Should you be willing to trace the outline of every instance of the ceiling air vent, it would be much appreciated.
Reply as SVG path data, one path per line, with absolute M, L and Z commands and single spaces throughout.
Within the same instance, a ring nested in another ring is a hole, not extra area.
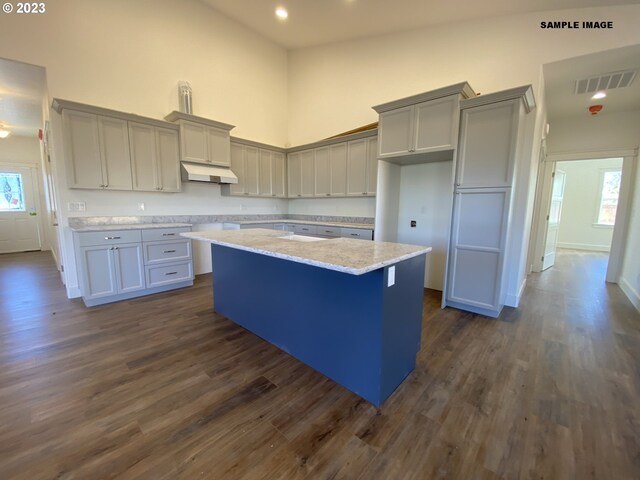
M 600 91 L 622 88 L 630 86 L 636 76 L 637 70 L 630 70 L 626 71 L 603 74 L 598 76 L 583 79 L 575 80 L 575 94 L 592 93 Z

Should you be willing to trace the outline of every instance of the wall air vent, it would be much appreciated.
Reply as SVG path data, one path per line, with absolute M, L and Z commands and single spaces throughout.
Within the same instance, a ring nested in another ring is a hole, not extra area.
M 626 87 L 630 86 L 636 76 L 637 70 L 628 70 L 626 71 L 616 72 L 604 74 L 597 76 L 584 79 L 579 79 L 575 81 L 575 94 L 594 93 L 598 91 L 602 91 Z

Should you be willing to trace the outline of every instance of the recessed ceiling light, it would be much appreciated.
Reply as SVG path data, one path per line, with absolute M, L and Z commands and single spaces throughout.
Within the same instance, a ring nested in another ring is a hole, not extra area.
M 0 129 L 0 139 L 2 139 L 7 138 L 10 134 L 11 132 L 8 130 Z
M 284 19 L 288 18 L 288 14 L 287 10 L 283 7 L 277 7 L 275 11 L 276 16 L 282 19 Z
M 595 99 L 601 99 L 606 97 L 607 95 L 605 92 L 601 91 L 597 92 L 590 98 Z

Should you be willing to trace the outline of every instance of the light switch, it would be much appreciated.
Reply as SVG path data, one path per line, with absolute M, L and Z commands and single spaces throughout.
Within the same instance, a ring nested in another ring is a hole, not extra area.
M 394 285 L 395 283 L 395 266 L 391 266 L 388 270 L 388 287 L 390 287 Z

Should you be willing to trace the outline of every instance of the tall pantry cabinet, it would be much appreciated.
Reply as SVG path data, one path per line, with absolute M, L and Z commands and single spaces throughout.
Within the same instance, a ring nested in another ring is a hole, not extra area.
M 455 171 L 452 223 L 445 288 L 442 304 L 486 315 L 497 317 L 505 303 L 505 267 L 516 268 L 516 265 L 508 265 L 508 243 L 510 232 L 510 217 L 514 188 L 514 177 L 518 164 L 519 148 L 522 141 L 524 116 L 535 107 L 531 87 L 527 86 L 464 100 L 460 104 L 461 110 L 457 160 Z

